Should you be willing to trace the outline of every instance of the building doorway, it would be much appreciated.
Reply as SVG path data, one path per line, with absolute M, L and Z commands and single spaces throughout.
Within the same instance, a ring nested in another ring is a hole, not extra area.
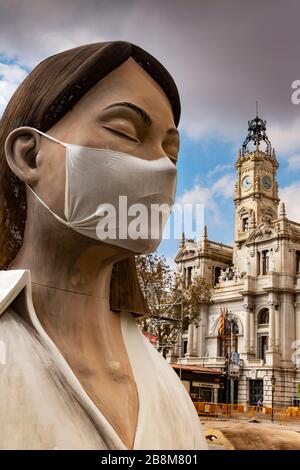
M 249 383 L 249 402 L 251 406 L 255 406 L 260 399 L 263 403 L 263 381 L 262 379 L 259 379 L 255 380 L 250 380 Z

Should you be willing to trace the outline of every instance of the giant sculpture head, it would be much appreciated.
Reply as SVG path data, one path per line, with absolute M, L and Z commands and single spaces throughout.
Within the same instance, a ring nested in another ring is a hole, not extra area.
M 25 227 L 39 224 L 44 225 L 44 232 L 37 230 L 38 237 L 52 230 L 51 219 L 39 215 L 38 202 L 30 190 L 61 220 L 65 220 L 66 156 L 66 148 L 38 133 L 43 132 L 60 142 L 70 143 L 73 147 L 95 149 L 112 149 L 119 165 L 125 165 L 121 155 L 131 155 L 147 166 L 148 161 L 167 157 L 174 166 L 177 158 L 179 142 L 177 127 L 180 115 L 180 102 L 176 86 L 171 76 L 157 60 L 141 48 L 127 42 L 116 41 L 83 46 L 49 57 L 36 67 L 19 87 L 11 99 L 1 120 L 0 137 L 0 268 L 8 267 L 18 252 L 23 241 Z M 142 313 L 146 307 L 138 286 L 133 255 L 135 251 L 126 245 L 112 248 L 116 251 L 116 261 L 111 282 L 111 309 L 116 310 L 126 310 L 135 313 Z M 132 187 L 143 185 L 143 181 L 136 181 L 131 171 L 117 173 L 117 167 L 110 189 L 118 192 L 115 179 L 119 177 L 119 188 L 123 187 L 124 180 L 131 180 Z M 81 243 L 88 246 L 102 242 L 93 240 L 81 233 Z M 104 165 L 99 181 L 99 187 L 108 183 Z M 172 185 L 165 171 L 165 186 Z M 95 186 L 95 176 L 89 167 L 90 174 Z M 52 237 L 61 236 L 54 228 Z M 85 172 L 84 164 L 79 171 Z M 171 178 L 175 170 L 169 172 Z M 88 184 L 87 176 L 82 176 Z

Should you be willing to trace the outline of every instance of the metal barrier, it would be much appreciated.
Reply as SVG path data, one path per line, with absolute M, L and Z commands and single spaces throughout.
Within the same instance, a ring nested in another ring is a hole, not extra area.
M 231 404 L 207 402 L 194 402 L 195 407 L 199 416 L 203 417 L 207 417 L 211 419 L 233 419 L 237 420 L 242 419 L 246 420 L 253 419 L 273 421 L 279 422 L 280 425 L 295 424 L 300 424 L 300 407 L 293 407 L 281 408 L 273 407 L 273 414 L 271 407 L 263 406 L 252 406 L 245 404 Z

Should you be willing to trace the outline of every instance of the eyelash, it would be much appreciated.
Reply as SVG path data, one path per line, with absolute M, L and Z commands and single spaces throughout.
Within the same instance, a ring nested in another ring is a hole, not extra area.
M 102 127 L 122 137 L 130 139 L 132 141 L 137 142 L 135 143 L 140 143 L 140 141 L 139 140 L 132 137 L 126 134 L 111 128 L 106 126 L 104 126 Z M 166 156 L 176 165 L 177 163 L 177 158 L 173 157 L 169 155 Z
M 140 141 L 139 140 L 124 133 L 108 127 L 106 126 L 104 126 L 102 127 L 120 136 L 131 140 L 132 141 L 134 141 L 136 143 L 140 143 Z

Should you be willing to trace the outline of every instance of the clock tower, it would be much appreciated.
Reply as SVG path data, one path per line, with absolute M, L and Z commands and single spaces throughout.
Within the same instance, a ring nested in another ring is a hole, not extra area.
M 254 119 L 248 122 L 248 134 L 239 152 L 236 164 L 237 176 L 234 199 L 235 207 L 235 251 L 240 250 L 250 236 L 251 232 L 261 224 L 265 224 L 272 225 L 277 218 L 277 214 L 279 202 L 278 191 L 278 184 L 276 180 L 276 173 L 279 165 L 275 155 L 275 151 L 272 147 L 266 133 L 266 122 L 257 116 Z

